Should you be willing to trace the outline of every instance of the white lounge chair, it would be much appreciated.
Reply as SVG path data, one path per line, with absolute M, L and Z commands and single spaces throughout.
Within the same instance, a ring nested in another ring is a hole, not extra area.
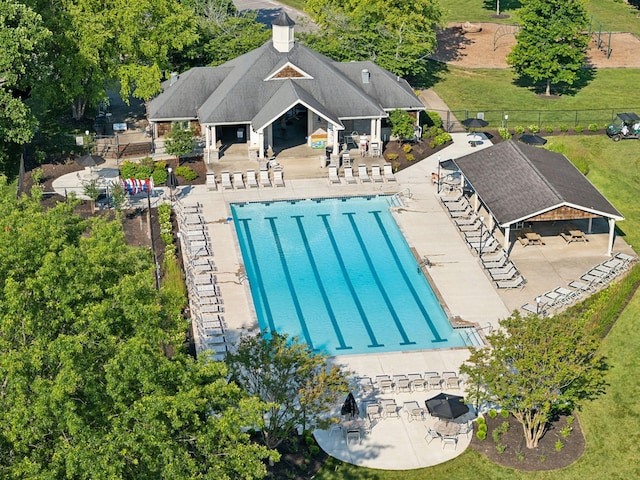
M 387 163 L 383 165 L 383 172 L 385 177 L 389 182 L 392 181 L 396 181 L 396 178 L 394 174 L 392 169 L 392 165 L 388 163 Z
M 413 373 L 408 375 L 408 377 L 411 383 L 411 389 L 414 391 L 425 391 L 427 387 L 427 383 L 420 373 Z
M 345 181 L 349 184 L 356 184 L 357 180 L 354 176 L 352 167 L 348 166 L 349 167 L 344 167 L 344 175 Z
M 367 167 L 365 164 L 359 164 L 358 169 L 358 175 L 359 177 L 361 182 L 371 182 L 371 179 L 368 174 Z
M 518 275 L 518 276 L 510 280 L 502 281 L 497 281 L 496 284 L 497 288 L 504 289 L 517 288 L 521 288 L 525 286 L 526 280 L 522 275 Z
M 438 372 L 425 372 L 424 377 L 427 381 L 428 387 L 431 389 L 442 389 L 441 382 L 442 384 L 442 379 Z
M 224 190 L 225 189 L 233 189 L 233 185 L 231 181 L 230 171 L 224 171 L 222 172 L 221 173 L 221 184 Z
M 337 168 L 337 166 L 333 165 L 329 165 L 328 170 L 329 180 L 331 184 L 341 184 L 341 181 L 338 175 Z
M 272 185 L 271 181 L 269 177 L 269 171 L 266 169 L 261 169 L 259 174 L 260 176 L 260 185 L 263 187 L 271 187 Z
M 249 169 L 246 174 L 247 184 L 250 188 L 258 188 L 259 185 L 257 181 L 256 174 L 255 170 L 251 169 Z
M 371 168 L 371 179 L 375 182 L 379 183 L 384 181 L 384 180 L 381 174 L 380 166 L 377 164 L 373 164 Z
M 276 187 L 285 187 L 285 183 L 283 177 L 283 170 L 280 168 L 276 168 L 273 172 L 273 185 Z
M 245 189 L 246 187 L 244 181 L 242 172 L 236 171 L 238 172 L 234 172 L 233 177 L 233 183 L 235 188 L 238 189 Z

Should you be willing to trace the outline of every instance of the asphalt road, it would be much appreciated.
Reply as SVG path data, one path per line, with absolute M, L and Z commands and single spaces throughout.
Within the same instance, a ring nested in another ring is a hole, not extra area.
M 282 9 L 296 22 L 296 28 L 303 31 L 306 30 L 305 25 L 310 24 L 310 18 L 305 13 L 288 6 L 269 0 L 233 0 L 239 11 L 254 10 L 258 12 L 258 21 L 270 26 L 277 17 Z

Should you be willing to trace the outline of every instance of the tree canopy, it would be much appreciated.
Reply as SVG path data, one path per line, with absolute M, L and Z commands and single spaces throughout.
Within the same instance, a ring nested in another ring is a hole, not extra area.
M 73 203 L 61 203 L 45 212 L 39 207 L 40 190 L 16 200 L 14 190 L 0 177 L 0 360 L 0 476 L 4 478 L 123 478 L 127 479 L 194 478 L 229 479 L 265 477 L 264 459 L 278 455 L 251 441 L 246 428 L 262 425 L 262 404 L 228 381 L 225 364 L 190 358 L 182 346 L 186 324 L 180 314 L 179 302 L 162 302 L 165 292 L 154 289 L 153 264 L 148 250 L 126 245 L 121 224 L 94 217 L 85 221 L 73 213 Z
M 195 143 L 194 134 L 194 130 L 190 127 L 185 127 L 182 122 L 173 122 L 165 144 L 165 149 L 168 154 L 175 155 L 180 161 L 180 157 L 192 151 Z
M 311 430 L 328 424 L 328 416 L 332 408 L 347 388 L 347 382 L 345 374 L 340 367 L 328 364 L 326 355 L 315 353 L 305 344 L 299 342 L 297 338 L 291 339 L 286 334 L 274 333 L 243 337 L 236 352 L 228 353 L 226 360 L 234 380 L 251 395 L 258 396 L 266 406 L 264 413 L 266 422 L 262 429 L 264 442 L 268 448 L 275 448 L 283 441 L 295 433 L 298 427 Z
M 487 337 L 491 347 L 475 350 L 467 362 L 461 368 L 461 372 L 468 375 L 469 399 L 479 403 L 487 401 L 497 404 L 511 412 L 522 425 L 527 447 L 534 448 L 546 430 L 548 422 L 554 414 L 571 411 L 583 401 L 602 393 L 605 385 L 604 374 L 607 367 L 606 360 L 599 352 L 599 340 L 592 332 L 585 320 L 564 315 L 546 318 L 535 315 L 523 317 L 517 312 L 500 323 L 500 329 Z
M 521 21 L 521 28 L 516 37 L 517 43 L 508 57 L 508 62 L 519 76 L 531 82 L 544 84 L 546 96 L 551 94 L 551 84 L 565 84 L 572 85 L 578 77 L 579 72 L 586 62 L 586 54 L 589 41 L 588 29 L 589 21 L 587 10 L 584 0 L 527 0 L 518 11 Z
M 425 71 L 426 67 L 424 59 L 436 49 L 436 37 L 435 28 L 442 20 L 442 8 L 437 0 L 388 1 L 376 0 L 307 0 L 305 7 L 320 28 L 303 36 L 305 42 L 318 51 L 338 61 L 369 60 L 398 75 L 415 75 Z

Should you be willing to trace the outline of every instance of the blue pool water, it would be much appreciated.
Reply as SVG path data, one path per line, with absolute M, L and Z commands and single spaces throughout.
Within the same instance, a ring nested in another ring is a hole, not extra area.
M 394 198 L 387 196 L 232 204 L 231 208 L 258 318 L 261 329 L 274 330 L 299 337 L 314 349 L 333 355 L 355 354 L 457 347 L 466 345 L 461 335 L 453 329 L 428 282 L 419 270 L 415 259 L 389 211 Z

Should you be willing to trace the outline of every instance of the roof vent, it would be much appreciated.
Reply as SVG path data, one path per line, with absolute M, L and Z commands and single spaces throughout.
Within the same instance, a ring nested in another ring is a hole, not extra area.
M 178 80 L 179 77 L 177 72 L 172 72 L 170 75 L 170 86 L 174 85 Z
M 370 73 L 368 69 L 363 69 L 361 72 L 362 83 L 365 84 L 369 84 L 370 82 Z
M 286 12 L 282 11 L 272 24 L 272 40 L 274 48 L 279 52 L 284 53 L 290 52 L 294 46 L 294 30 L 295 22 L 288 16 Z

